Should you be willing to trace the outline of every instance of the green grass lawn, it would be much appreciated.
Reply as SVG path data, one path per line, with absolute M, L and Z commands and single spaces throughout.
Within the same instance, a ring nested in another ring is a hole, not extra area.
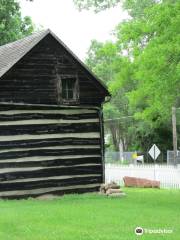
M 72 195 L 67 195 L 54 200 L 0 200 L 0 240 L 57 240 L 114 240 L 159 239 L 180 240 L 180 191 L 176 190 L 140 189 L 123 189 L 128 195 L 123 198 L 110 198 L 94 194 Z M 145 234 L 142 236 L 135 236 L 134 229 L 138 226 L 151 229 L 163 228 L 173 230 L 173 234 Z

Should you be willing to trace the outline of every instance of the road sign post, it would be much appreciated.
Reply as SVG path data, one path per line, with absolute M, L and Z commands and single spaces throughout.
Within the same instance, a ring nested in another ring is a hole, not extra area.
M 153 145 L 149 151 L 150 152 L 148 152 L 150 156 L 151 156 L 154 161 L 154 181 L 156 179 L 155 172 L 155 162 L 158 157 L 159 156 L 161 152 L 157 146 L 155 145 L 157 144 L 153 144 Z

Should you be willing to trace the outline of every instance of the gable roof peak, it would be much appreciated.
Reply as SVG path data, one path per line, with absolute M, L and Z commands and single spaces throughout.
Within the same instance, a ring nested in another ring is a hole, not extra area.
M 66 49 L 81 66 L 98 82 L 103 87 L 105 91 L 107 96 L 111 96 L 107 89 L 104 83 L 94 75 L 90 69 L 69 49 L 64 42 L 59 39 L 50 29 L 45 29 L 34 33 L 22 39 L 0 46 L 0 78 L 8 71 L 21 59 L 34 47 L 43 39 L 49 34 Z

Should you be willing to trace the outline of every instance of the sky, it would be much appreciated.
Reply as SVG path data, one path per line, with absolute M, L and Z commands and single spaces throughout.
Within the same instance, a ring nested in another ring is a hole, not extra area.
M 73 0 L 35 0 L 32 2 L 21 0 L 20 1 L 23 16 L 27 15 L 31 17 L 36 26 L 41 26 L 46 29 L 48 28 L 52 30 L 74 53 L 82 60 L 84 60 L 92 39 L 104 42 L 113 38 L 112 33 L 113 30 L 118 23 L 128 17 L 128 14 L 122 10 L 121 5 L 96 14 L 94 12 L 85 10 L 79 12 L 73 2 Z

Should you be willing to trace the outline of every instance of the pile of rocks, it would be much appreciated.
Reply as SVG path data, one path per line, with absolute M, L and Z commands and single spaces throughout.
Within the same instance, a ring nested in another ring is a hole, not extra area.
M 100 188 L 100 194 L 102 194 L 113 197 L 121 197 L 126 195 L 122 190 L 121 188 L 120 190 L 120 186 L 114 182 L 112 182 L 108 184 L 102 184 Z

